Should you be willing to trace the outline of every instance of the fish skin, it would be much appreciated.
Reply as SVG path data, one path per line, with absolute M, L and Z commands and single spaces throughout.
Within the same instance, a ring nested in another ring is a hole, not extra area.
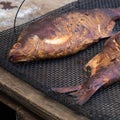
M 62 13 L 62 14 L 55 17 L 50 17 L 50 16 L 41 20 L 38 20 L 32 23 L 22 31 L 18 38 L 17 44 L 16 42 L 10 50 L 9 55 L 9 57 L 10 61 L 15 63 L 17 62 L 21 62 L 30 61 L 38 59 L 44 59 L 57 58 L 77 53 L 77 52 L 86 48 L 95 42 L 97 42 L 102 38 L 108 37 L 112 35 L 112 31 L 115 25 L 115 20 L 119 18 L 120 18 L 120 8 L 116 8 L 112 9 L 108 8 L 110 9 L 102 9 L 82 10 L 74 10 L 66 13 Z
M 82 105 L 86 103 L 91 97 L 92 95 L 96 93 L 97 90 L 104 86 L 106 86 L 105 87 L 114 83 L 120 81 L 120 32 L 118 32 L 106 41 L 104 45 L 103 50 L 89 61 L 85 66 L 85 70 L 90 69 L 91 69 L 91 75 L 89 79 L 89 80 L 84 83 L 83 84 L 69 87 L 55 88 L 51 88 L 51 90 L 57 93 L 66 93 L 72 96 L 76 103 L 80 105 Z

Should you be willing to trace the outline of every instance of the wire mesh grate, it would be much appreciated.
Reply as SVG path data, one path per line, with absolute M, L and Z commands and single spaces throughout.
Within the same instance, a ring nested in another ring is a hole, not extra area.
M 119 95 L 120 91 L 120 84 L 118 83 L 115 84 L 107 88 L 106 89 L 102 88 L 94 95 L 92 97 L 85 105 L 81 106 L 74 104 L 74 101 L 69 96 L 65 95 L 60 95 L 53 93 L 49 91 L 49 88 L 54 87 L 72 86 L 78 84 L 82 83 L 88 80 L 88 76 L 87 75 L 83 70 L 83 66 L 94 56 L 99 52 L 101 51 L 104 43 L 106 39 L 101 40 L 100 42 L 95 44 L 91 46 L 85 50 L 78 53 L 77 54 L 62 58 L 58 59 L 41 61 L 37 61 L 28 63 L 22 63 L 14 64 L 8 61 L 8 53 L 11 47 L 17 40 L 17 38 L 22 29 L 27 26 L 31 22 L 24 24 L 17 27 L 16 28 L 16 36 L 14 36 L 14 32 L 13 28 L 2 32 L 0 34 L 1 38 L 0 39 L 0 65 L 7 70 L 24 81 L 31 85 L 35 88 L 43 92 L 52 98 L 58 101 L 73 110 L 78 114 L 82 114 L 92 119 L 97 120 L 102 120 L 100 119 L 109 120 L 120 120 L 120 99 Z M 44 17 L 56 15 L 75 9 L 82 9 L 103 8 L 115 8 L 120 6 L 120 0 L 83 0 L 79 0 L 78 2 L 74 2 L 67 5 L 63 7 L 53 11 L 37 19 L 43 19 Z M 120 21 L 117 21 L 116 24 L 114 31 L 116 31 L 120 30 Z

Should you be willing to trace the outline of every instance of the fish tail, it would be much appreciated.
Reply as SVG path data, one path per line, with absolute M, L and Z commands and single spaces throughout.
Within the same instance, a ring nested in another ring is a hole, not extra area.
M 87 102 L 90 98 L 96 91 L 95 89 L 92 89 L 87 86 L 86 86 L 85 82 L 84 84 L 76 86 L 70 87 L 55 88 L 52 88 L 52 92 L 53 91 L 56 93 L 65 93 L 69 95 L 75 100 L 76 104 L 82 105 Z
M 112 19 L 116 20 L 120 18 L 120 7 L 116 8 L 114 8 L 107 11 L 106 11 L 112 18 Z
M 115 9 L 115 19 L 119 19 L 120 17 L 120 7 L 119 7 Z
M 59 87 L 55 88 L 52 88 L 52 92 L 53 91 L 57 93 L 66 93 L 73 92 L 79 89 L 80 89 L 81 86 L 79 85 L 77 86 L 67 87 L 63 87 L 57 88 Z

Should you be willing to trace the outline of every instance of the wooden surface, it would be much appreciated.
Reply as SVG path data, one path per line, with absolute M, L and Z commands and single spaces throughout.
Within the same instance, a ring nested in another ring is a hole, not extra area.
M 41 116 L 46 120 L 89 120 L 86 117 L 79 115 L 76 114 L 72 111 L 63 105 L 49 98 L 45 95 L 39 91 L 35 89 L 26 83 L 22 81 L 21 81 L 17 78 L 6 71 L 4 69 L 0 68 L 0 90 L 3 94 L 4 93 L 9 96 L 16 101 L 20 103 L 20 104 L 28 109 L 39 116 Z
M 0 102 L 6 105 L 14 110 L 15 110 L 16 114 L 16 120 L 43 120 L 43 119 L 37 116 L 30 111 L 26 109 L 26 108 L 16 101 L 12 99 L 8 96 L 5 94 L 1 92 L 0 93 Z
M 64 106 L 53 100 L 52 100 L 39 91 L 38 91 L 29 85 L 27 83 L 23 82 L 0 67 L 0 101 L 3 101 L 6 105 L 8 101 L 10 103 L 9 106 L 16 110 L 21 109 L 19 110 L 24 111 L 23 113 L 19 112 L 22 114 L 26 112 L 27 116 L 31 110 L 32 113 L 33 112 L 39 116 L 41 116 L 47 120 L 86 120 L 88 119 L 84 117 L 76 114 L 72 111 Z M 22 24 L 23 20 L 25 22 L 30 20 L 34 18 L 39 16 L 59 7 L 76 0 L 56 0 L 52 1 L 46 0 L 45 1 L 39 0 L 34 1 L 30 0 L 31 1 L 26 1 L 24 5 L 23 5 L 21 9 L 21 13 L 23 14 L 24 13 L 22 10 L 24 10 L 25 9 L 25 14 L 22 19 L 19 20 L 19 17 L 20 13 L 19 13 L 17 21 L 20 24 Z M 1 31 L 13 26 L 13 19 L 15 15 L 16 11 L 22 0 L 19 0 L 19 4 L 17 0 L 6 0 L 11 3 L 12 6 L 17 6 L 17 7 L 10 9 L 2 9 L 4 8 L 3 4 L 0 4 L 0 9 L 1 13 L 0 18 L 1 24 L 0 29 Z M 31 10 L 33 15 L 26 13 L 26 9 L 28 10 L 28 8 L 35 8 L 37 5 L 40 9 L 41 10 L 36 9 L 36 11 Z M 10 102 L 12 100 L 8 100 L 9 96 L 13 99 L 13 102 Z M 16 106 L 15 101 L 21 105 Z M 1 22 L 4 22 L 8 24 L 4 24 Z M 31 6 L 34 5 L 34 7 Z M 19 106 L 23 105 L 22 106 L 22 107 Z M 1 0 L 3 1 L 5 0 Z

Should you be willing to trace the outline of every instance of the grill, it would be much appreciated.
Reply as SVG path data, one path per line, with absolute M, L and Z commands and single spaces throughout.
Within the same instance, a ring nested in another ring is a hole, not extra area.
M 23 28 L 30 24 L 32 21 L 31 21 L 29 22 L 24 24 L 16 27 L 16 34 L 15 36 L 13 28 L 7 30 L 0 33 L 0 66 L 4 68 L 13 74 L 21 79 L 21 80 L 26 82 L 35 88 L 45 93 L 45 94 L 63 104 L 76 112 L 76 114 L 82 114 L 85 116 L 94 120 L 102 120 L 100 119 L 109 120 L 120 120 L 120 95 L 119 97 L 120 89 L 120 84 L 116 83 L 106 88 L 101 88 L 101 89 L 97 91 L 97 93 L 93 95 L 89 101 L 85 104 L 83 106 L 77 105 L 75 103 L 71 97 L 65 94 L 56 94 L 51 91 L 50 90 L 51 87 L 59 87 L 72 86 L 78 84 L 80 84 L 88 80 L 89 78 L 86 72 L 84 72 L 83 67 L 90 59 L 102 50 L 103 45 L 106 40 L 107 39 L 103 39 L 98 43 L 96 43 L 85 50 L 78 53 L 77 54 L 62 58 L 58 59 L 46 60 L 42 60 L 26 63 L 20 63 L 14 64 L 8 61 L 8 55 L 9 51 L 12 46 L 17 40 L 17 38 Z M 58 15 L 64 12 L 67 12 L 74 9 L 82 9 L 103 8 L 115 8 L 120 6 L 120 0 L 79 0 L 76 2 L 70 3 L 65 6 L 51 12 L 34 20 L 32 20 L 34 21 L 38 19 L 42 19 L 45 17 Z M 120 21 L 118 20 L 114 29 L 114 33 L 115 32 L 120 30 Z

